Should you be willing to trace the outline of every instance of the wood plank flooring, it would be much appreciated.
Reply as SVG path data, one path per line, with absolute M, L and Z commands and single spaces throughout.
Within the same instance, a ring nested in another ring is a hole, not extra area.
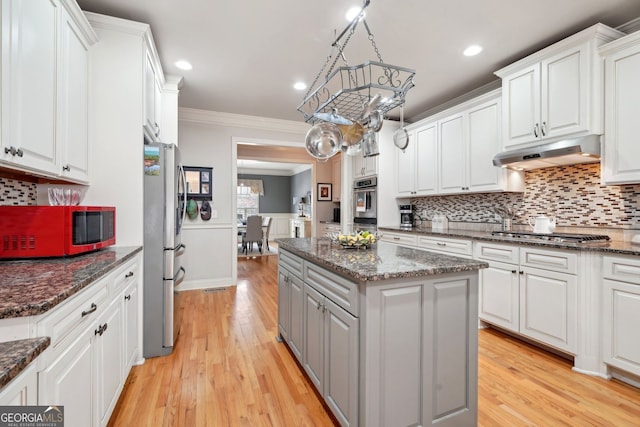
M 263 257 L 254 259 L 238 260 L 238 286 L 215 292 L 194 291 L 184 292 L 180 304 L 184 321 L 175 352 L 170 356 L 148 359 L 144 365 L 133 368 L 110 422 L 109 426 L 174 426 L 178 427 L 227 426 L 332 426 L 334 422 L 285 345 L 275 341 L 277 326 L 277 257 Z M 490 329 L 480 330 L 479 347 L 479 426 L 487 427 L 508 426 L 640 426 L 640 390 L 616 381 L 608 381 L 572 372 L 568 361 Z

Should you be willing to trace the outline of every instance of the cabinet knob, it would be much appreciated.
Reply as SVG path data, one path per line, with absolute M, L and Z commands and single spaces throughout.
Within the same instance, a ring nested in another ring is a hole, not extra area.
M 131 295 L 129 294 L 130 295 L 127 295 L 123 298 L 127 301 L 130 301 L 131 299 Z
M 66 165 L 62 167 L 62 170 L 65 171 L 70 171 L 70 166 L 68 165 Z

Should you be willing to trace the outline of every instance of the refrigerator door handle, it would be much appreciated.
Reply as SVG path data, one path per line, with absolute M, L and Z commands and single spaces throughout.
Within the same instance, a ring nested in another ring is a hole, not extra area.
M 184 170 L 184 168 L 182 164 L 178 164 L 179 174 L 179 178 L 182 182 L 183 195 L 183 199 L 181 219 L 180 223 L 183 224 L 186 217 L 187 195 L 187 189 L 186 174 Z
M 186 270 L 181 266 L 173 278 L 174 286 L 175 287 L 179 285 L 184 279 L 186 275 Z M 178 275 L 179 277 L 181 274 L 181 276 L 178 280 Z

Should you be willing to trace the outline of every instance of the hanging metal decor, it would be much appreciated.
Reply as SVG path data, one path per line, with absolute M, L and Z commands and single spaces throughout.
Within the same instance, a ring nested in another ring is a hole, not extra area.
M 373 34 L 364 17 L 364 12 L 371 0 L 365 0 L 360 12 L 332 43 L 332 52 L 327 58 L 297 110 L 303 114 L 305 121 L 313 125 L 306 137 L 306 144 L 308 153 L 320 160 L 324 160 L 341 150 L 332 149 L 328 152 L 318 152 L 312 148 L 324 145 L 316 138 L 321 138 L 323 134 L 329 134 L 333 137 L 339 133 L 346 136 L 341 142 L 342 151 L 348 154 L 360 152 L 355 146 L 361 144 L 366 133 L 360 130 L 364 127 L 377 133 L 382 125 L 382 118 L 385 113 L 404 105 L 406 94 L 414 85 L 415 70 L 385 63 L 376 45 Z M 369 40 L 377 57 L 377 61 L 371 60 L 352 66 L 348 64 L 345 53 L 349 41 L 361 22 L 367 32 Z M 314 127 L 324 123 L 324 128 L 331 127 L 331 132 L 318 132 Z M 336 67 L 340 58 L 345 65 Z M 358 141 L 353 140 L 360 134 Z M 324 81 L 319 80 L 324 74 Z

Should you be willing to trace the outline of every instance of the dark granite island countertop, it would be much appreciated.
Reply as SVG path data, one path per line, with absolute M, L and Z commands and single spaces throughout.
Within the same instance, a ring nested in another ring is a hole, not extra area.
M 378 242 L 368 249 L 351 249 L 344 248 L 327 238 L 286 238 L 276 240 L 280 247 L 342 275 L 357 281 L 377 281 L 398 278 L 410 278 L 456 272 L 473 271 L 488 267 L 489 263 L 400 246 L 385 242 Z
M 98 251 L 74 257 L 37 259 L 9 261 L 0 261 L 0 319 L 41 315 L 72 296 L 128 260 L 143 249 L 140 247 L 110 247 Z

